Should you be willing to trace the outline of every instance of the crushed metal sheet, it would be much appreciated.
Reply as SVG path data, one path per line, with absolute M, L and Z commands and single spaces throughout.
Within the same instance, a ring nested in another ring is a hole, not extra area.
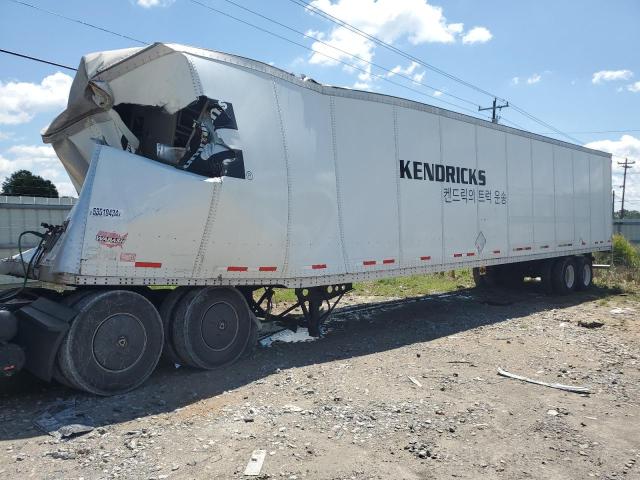
M 82 412 L 77 412 L 73 403 L 66 402 L 54 406 L 50 408 L 34 420 L 34 423 L 39 429 L 57 439 L 66 439 L 90 432 L 94 429 L 95 423 L 91 417 Z
M 289 329 L 284 329 L 271 335 L 261 339 L 258 343 L 263 347 L 269 347 L 276 342 L 291 343 L 315 341 L 318 338 L 310 336 L 307 327 L 298 327 L 296 333 Z
M 244 474 L 246 476 L 259 476 L 266 456 L 266 450 L 254 450 L 245 469 Z

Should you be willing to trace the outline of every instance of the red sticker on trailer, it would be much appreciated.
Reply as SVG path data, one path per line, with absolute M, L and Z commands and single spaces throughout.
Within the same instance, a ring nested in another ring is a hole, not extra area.
M 124 253 L 124 252 L 120 254 L 120 261 L 123 262 L 131 262 L 131 263 L 135 262 L 136 258 L 136 253 Z

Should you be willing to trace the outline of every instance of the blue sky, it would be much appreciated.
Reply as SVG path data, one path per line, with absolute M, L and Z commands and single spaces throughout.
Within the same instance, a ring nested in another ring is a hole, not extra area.
M 629 179 L 628 207 L 640 209 L 640 32 L 640 3 L 636 0 L 599 1 L 591 0 L 486 0 L 315 0 L 313 4 L 430 64 L 507 99 L 564 132 L 629 131 L 610 133 L 570 133 L 582 143 L 639 160 Z M 372 90 L 459 110 L 439 100 L 448 100 L 473 110 L 491 103 L 491 98 L 386 50 L 311 13 L 290 0 L 232 0 L 333 46 L 394 71 L 386 72 L 253 15 L 224 0 L 197 0 L 310 47 L 316 53 L 283 41 L 200 6 L 190 0 L 140 0 L 82 1 L 24 0 L 33 5 L 147 42 L 166 41 L 226 51 L 268 62 L 289 71 L 306 74 L 324 83 Z M 51 150 L 41 142 L 39 133 L 64 106 L 72 72 L 0 54 L 0 178 L 19 168 L 28 168 L 53 180 L 64 194 L 75 193 Z M 84 53 L 139 45 L 131 40 L 83 26 L 7 0 L 0 0 L 0 47 L 75 67 Z M 504 109 L 504 119 L 534 132 L 547 133 L 550 129 L 531 121 L 512 109 Z M 354 71 L 323 56 L 322 52 L 357 66 Z M 614 187 L 621 183 L 619 168 L 614 169 Z M 407 89 L 383 80 L 375 74 L 411 88 Z M 449 93 L 461 97 L 470 103 L 447 97 Z

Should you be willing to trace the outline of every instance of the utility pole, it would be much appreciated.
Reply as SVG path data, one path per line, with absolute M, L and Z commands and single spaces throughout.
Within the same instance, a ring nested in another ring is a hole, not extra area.
M 624 218 L 624 206 L 625 198 L 626 182 L 627 170 L 632 167 L 635 163 L 635 161 L 629 162 L 626 157 L 624 163 L 618 161 L 618 165 L 623 167 L 624 171 L 623 179 L 622 194 L 621 206 L 621 210 L 620 219 Z
M 479 107 L 477 111 L 481 111 L 492 110 L 492 123 L 498 123 L 498 121 L 500 117 L 501 116 L 497 115 L 497 110 L 501 111 L 502 108 L 510 107 L 509 106 L 508 100 L 505 104 L 499 105 L 497 105 L 497 98 L 494 98 L 493 103 L 491 107 L 483 107 L 485 108 Z

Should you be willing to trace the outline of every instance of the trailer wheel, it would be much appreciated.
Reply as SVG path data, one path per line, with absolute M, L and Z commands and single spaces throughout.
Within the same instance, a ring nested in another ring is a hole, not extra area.
M 136 388 L 148 378 L 155 368 L 160 357 L 163 343 L 163 328 L 161 319 L 155 307 L 144 297 L 133 292 L 121 290 L 100 291 L 80 300 L 76 306 L 79 310 L 62 344 L 59 354 L 59 363 L 62 374 L 73 386 L 91 393 L 104 396 L 124 393 Z
M 76 308 L 80 307 L 80 303 L 84 300 L 101 292 L 101 290 L 87 289 L 79 289 L 62 299 L 61 303 L 69 307 Z M 69 388 L 80 390 L 82 390 L 81 386 L 74 383 L 71 378 L 69 378 L 64 374 L 61 365 L 60 354 L 58 351 L 53 371 L 53 378 L 59 383 Z
M 577 276 L 576 289 L 581 291 L 589 289 L 591 287 L 593 280 L 593 271 L 591 259 L 587 257 L 583 256 L 578 258 L 576 262 L 577 268 Z
M 176 351 L 173 340 L 172 329 L 175 316 L 179 302 L 189 293 L 190 289 L 187 287 L 178 287 L 170 292 L 164 299 L 161 304 L 159 311 L 163 323 L 164 331 L 164 345 L 162 353 L 163 360 L 172 365 L 184 363 Z
M 213 369 L 230 363 L 236 360 L 243 354 L 252 334 L 253 322 L 248 305 L 242 294 L 234 289 L 209 287 L 197 290 L 191 294 L 184 297 L 181 306 L 184 311 L 184 315 L 176 314 L 173 326 L 173 337 L 175 346 L 179 356 L 184 358 L 190 366 L 205 369 Z
M 565 295 L 570 293 L 575 290 L 577 282 L 577 271 L 576 264 L 573 258 L 569 257 L 565 257 L 563 258 L 559 258 L 555 263 L 552 270 L 552 279 L 554 292 L 558 294 Z

